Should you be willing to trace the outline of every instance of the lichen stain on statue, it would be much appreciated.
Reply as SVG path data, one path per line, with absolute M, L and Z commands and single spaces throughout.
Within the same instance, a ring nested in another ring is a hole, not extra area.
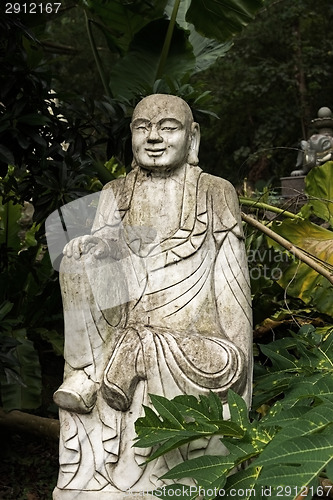
M 60 408 L 61 430 L 59 480 L 53 499 L 124 499 L 130 491 L 139 495 L 168 483 L 157 479 L 177 463 L 200 454 L 218 454 L 224 451 L 219 440 L 201 440 L 141 466 L 151 450 L 133 448 L 134 423 L 143 413 L 142 405 L 149 405 L 149 393 L 172 398 L 179 394 L 207 394 L 212 390 L 225 402 L 229 387 L 239 393 L 250 405 L 252 369 L 252 333 L 249 279 L 237 196 L 229 182 L 205 173 L 198 167 L 199 129 L 187 104 L 181 98 L 165 95 L 151 95 L 137 104 L 132 120 L 133 169 L 127 176 L 110 182 L 103 189 L 90 235 L 78 237 L 65 245 L 60 272 L 65 322 L 65 371 L 63 383 L 53 397 Z

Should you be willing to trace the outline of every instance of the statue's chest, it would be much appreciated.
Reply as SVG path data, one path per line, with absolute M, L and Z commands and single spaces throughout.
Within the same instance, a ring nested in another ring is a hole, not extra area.
M 162 240 L 177 230 L 179 226 L 181 216 L 183 196 L 183 189 L 175 183 L 169 182 L 152 183 L 146 182 L 135 186 L 131 203 L 126 219 L 126 225 L 139 226 L 151 228 L 155 229 L 159 240 Z

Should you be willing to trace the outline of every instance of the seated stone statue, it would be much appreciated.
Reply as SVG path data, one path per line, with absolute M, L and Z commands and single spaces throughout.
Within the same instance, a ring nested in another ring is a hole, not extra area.
M 180 98 L 167 95 L 152 95 L 142 100 L 135 108 L 131 124 L 133 153 L 133 169 L 127 176 L 110 182 L 102 191 L 91 234 L 74 239 L 66 245 L 60 271 L 65 321 L 65 380 L 53 397 L 60 408 L 61 429 L 59 478 L 53 499 L 122 499 L 128 490 L 139 493 L 152 490 L 165 484 L 159 477 L 182 460 L 202 454 L 224 453 L 220 440 L 201 440 L 142 466 L 150 450 L 133 448 L 134 423 L 143 413 L 142 405 L 150 405 L 148 394 L 158 394 L 170 398 L 180 394 L 202 395 L 213 391 L 225 402 L 229 388 L 239 393 L 250 405 L 252 369 L 252 333 L 249 279 L 237 195 L 229 182 L 205 173 L 198 167 L 199 125 L 195 123 L 189 106 Z

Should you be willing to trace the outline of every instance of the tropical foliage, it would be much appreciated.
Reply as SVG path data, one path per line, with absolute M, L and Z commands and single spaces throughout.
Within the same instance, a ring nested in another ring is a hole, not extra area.
M 0 347 L 1 405 L 7 410 L 19 408 L 55 416 L 50 396 L 61 380 L 63 331 L 58 277 L 46 253 L 44 220 L 52 211 L 80 196 L 99 190 L 106 181 L 125 173 L 131 161 L 128 125 L 132 108 L 140 97 L 153 92 L 166 92 L 182 96 L 192 107 L 196 119 L 204 122 L 200 164 L 205 170 L 229 179 L 242 188 L 243 209 L 302 249 L 328 270 L 332 271 L 332 163 L 313 170 L 306 178 L 307 203 L 297 215 L 279 207 L 279 190 L 265 189 L 264 184 L 278 186 L 278 177 L 293 170 L 299 141 L 307 136 L 309 122 L 320 106 L 331 105 L 333 39 L 331 26 L 333 13 L 331 1 L 300 0 L 154 1 L 80 0 L 75 3 L 64 0 L 58 15 L 5 15 L 0 5 L 1 74 L 0 79 L 0 249 L 1 255 L 0 320 L 1 324 Z M 329 282 L 252 226 L 244 225 L 252 279 L 256 365 L 253 409 L 249 419 L 242 400 L 230 391 L 228 402 L 232 419 L 223 420 L 221 403 L 212 395 L 208 398 L 180 397 L 171 402 L 152 395 L 155 412 L 151 408 L 137 424 L 139 446 L 162 443 L 155 455 L 203 435 L 221 435 L 230 455 L 183 464 L 168 474 L 172 481 L 191 476 L 205 489 L 216 485 L 230 492 L 256 488 L 256 497 L 273 496 L 265 487 L 283 487 L 275 490 L 276 497 L 293 498 L 307 484 L 310 496 L 317 491 L 319 476 L 332 478 L 331 443 L 332 375 L 332 288 Z M 248 185 L 258 189 L 249 199 Z M 235 475 L 227 475 L 236 465 L 239 469 Z M 261 5 L 255 20 L 251 19 Z
M 333 284 L 290 254 L 270 239 L 265 243 L 262 237 L 250 238 L 248 252 L 254 251 L 253 265 L 257 267 L 259 274 L 252 274 L 254 302 L 257 294 L 259 305 L 265 291 L 271 304 L 275 302 L 271 310 L 269 327 L 279 339 L 258 344 L 251 418 L 242 397 L 229 390 L 227 402 L 230 418 L 223 420 L 223 407 L 218 397 L 211 392 L 210 397 L 178 396 L 170 401 L 162 397 L 151 395 L 152 408 L 145 408 L 145 416 L 136 422 L 137 439 L 136 446 L 141 447 L 155 446 L 155 450 L 149 461 L 197 439 L 219 436 L 226 449 L 225 456 L 203 456 L 188 460 L 174 467 L 161 478 L 174 481 L 156 492 L 156 496 L 167 498 L 171 495 L 194 498 L 201 495 L 206 499 L 218 497 L 236 497 L 243 500 L 253 497 L 289 498 L 294 500 L 299 497 L 328 496 L 333 487 L 329 480 L 333 481 L 332 436 L 333 388 L 332 384 L 333 356 Z M 332 246 L 332 231 L 310 221 L 309 217 L 316 215 L 317 222 L 331 222 L 332 201 L 326 196 L 322 199 L 319 195 L 326 195 L 333 166 L 331 162 L 313 169 L 307 180 L 306 189 L 309 199 L 298 215 L 287 212 L 288 217 L 282 221 L 269 222 L 269 226 L 326 266 L 333 277 Z M 285 323 L 274 320 L 292 316 L 291 328 L 278 330 Z M 302 302 L 287 303 L 284 296 L 286 292 Z M 267 264 L 260 258 L 272 245 L 274 253 L 268 253 Z M 179 481 L 188 478 L 194 479 L 196 486 L 189 486 Z M 312 323 L 318 322 L 318 314 L 321 314 L 322 326 L 316 328 Z M 272 211 L 283 214 L 283 210 L 272 206 Z M 286 254 L 286 258 L 277 258 L 279 252 Z M 260 273 L 268 265 L 269 273 Z M 325 490 L 323 479 L 328 477 Z M 260 206 L 253 201 L 252 208 Z M 270 206 L 262 203 L 266 209 Z M 260 276 L 260 283 L 255 285 Z
M 228 407 L 231 419 L 223 420 L 223 409 L 220 399 L 212 393 L 207 397 L 179 396 L 170 401 L 161 397 L 151 396 L 154 410 L 145 408 L 145 416 L 137 421 L 136 428 L 138 435 L 136 446 L 141 447 L 160 445 L 149 460 L 153 460 L 164 453 L 199 438 L 220 435 L 227 452 L 225 456 L 201 456 L 173 467 L 162 479 L 175 479 L 177 483 L 164 487 L 155 494 L 162 498 L 167 498 L 177 490 L 182 492 L 180 498 L 196 498 L 200 493 L 207 499 L 218 497 L 236 497 L 243 500 L 253 497 L 287 498 L 295 500 L 302 492 L 304 497 L 327 496 L 332 485 L 325 490 L 318 480 L 319 475 L 333 479 L 333 464 L 331 451 L 333 446 L 331 413 L 333 408 L 332 391 L 332 356 L 333 328 L 320 332 L 307 325 L 291 336 L 260 347 L 270 364 L 268 368 L 261 367 L 255 383 L 253 410 L 260 410 L 264 403 L 276 400 L 265 417 L 249 419 L 248 410 L 242 398 L 230 390 L 228 394 Z M 180 490 L 178 481 L 184 478 L 194 478 L 198 488 L 182 485 Z M 283 399 L 276 399 L 283 394 Z

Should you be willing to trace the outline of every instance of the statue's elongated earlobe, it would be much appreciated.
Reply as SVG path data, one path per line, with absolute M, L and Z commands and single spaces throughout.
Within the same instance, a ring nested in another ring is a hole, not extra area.
M 198 123 L 194 122 L 193 122 L 191 126 L 191 139 L 189 151 L 187 159 L 187 163 L 191 165 L 195 166 L 199 164 L 198 153 L 199 153 L 200 137 L 200 128 Z

